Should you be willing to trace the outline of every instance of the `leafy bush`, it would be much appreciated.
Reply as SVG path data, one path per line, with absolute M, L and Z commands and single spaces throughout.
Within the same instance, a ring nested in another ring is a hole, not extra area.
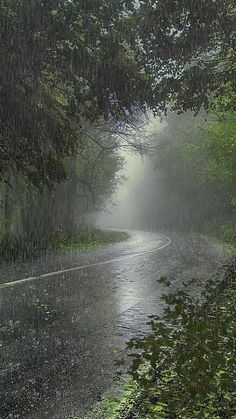
M 150 323 L 152 332 L 148 336 L 141 339 L 132 339 L 128 344 L 128 348 L 133 351 L 129 354 L 133 359 L 130 370 L 132 378 L 138 385 L 140 393 L 131 409 L 126 407 L 117 414 L 115 418 L 182 418 L 186 419 L 205 418 L 236 418 L 236 359 L 235 355 L 236 343 L 236 260 L 232 265 L 227 267 L 223 283 L 218 284 L 210 282 L 201 297 L 196 301 L 188 294 L 187 290 L 180 291 L 173 295 L 165 295 L 165 301 L 170 305 L 166 308 L 164 321 L 155 316 L 151 316 Z M 169 281 L 165 280 L 168 286 Z M 161 281 L 165 282 L 162 277 Z
M 229 222 L 220 227 L 220 231 L 219 238 L 221 235 L 221 239 L 227 243 L 231 244 L 235 246 L 236 244 L 236 226 L 234 223 L 230 222 Z

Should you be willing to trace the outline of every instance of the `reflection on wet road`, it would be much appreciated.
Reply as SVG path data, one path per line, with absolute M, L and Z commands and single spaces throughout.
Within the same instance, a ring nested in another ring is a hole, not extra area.
M 71 415 L 83 414 L 102 394 L 110 385 L 114 378 L 114 368 L 115 348 L 125 346 L 125 342 L 134 334 L 143 333 L 146 329 L 147 318 L 149 314 L 160 313 L 161 307 L 160 300 L 163 290 L 157 280 L 162 275 L 171 275 L 182 272 L 179 259 L 182 253 L 189 251 L 189 242 L 175 240 L 175 245 L 165 247 L 169 240 L 159 234 L 138 232 L 133 234 L 128 242 L 87 254 L 61 258 L 57 256 L 45 259 L 45 265 L 41 262 L 16 269 L 16 278 L 9 272 L 10 280 L 17 280 L 60 270 L 64 270 L 84 265 L 91 265 L 84 269 L 77 269 L 8 286 L 0 289 L 0 314 L 1 318 L 0 339 L 0 361 L 1 365 L 0 378 L 1 385 L 0 404 L 0 418 L 34 418 L 38 419 L 55 418 L 67 418 Z M 200 248 L 197 262 L 193 257 L 191 264 L 195 267 L 201 257 L 209 265 L 212 260 L 212 249 L 208 250 Z M 2 283 L 7 282 L 7 272 L 5 268 Z M 123 258 L 135 253 L 137 257 Z M 113 259 L 108 264 L 100 263 Z

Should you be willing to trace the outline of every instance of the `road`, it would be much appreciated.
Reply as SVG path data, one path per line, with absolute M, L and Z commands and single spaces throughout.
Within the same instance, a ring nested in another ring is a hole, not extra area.
M 114 363 L 116 348 L 125 349 L 125 342 L 133 336 L 145 333 L 147 329 L 148 314 L 161 314 L 163 307 L 161 300 L 165 288 L 157 281 L 162 275 L 170 277 L 175 287 L 181 287 L 182 282 L 197 276 L 204 280 L 214 274 L 227 255 L 216 243 L 201 237 L 172 234 L 171 238 L 155 233 L 135 231 L 127 242 L 114 245 L 91 252 L 71 255 L 50 254 L 29 264 L 23 265 L 2 266 L 1 271 L 0 300 L 0 368 L 0 418 L 64 419 L 72 415 L 84 414 L 114 382 L 115 372 Z

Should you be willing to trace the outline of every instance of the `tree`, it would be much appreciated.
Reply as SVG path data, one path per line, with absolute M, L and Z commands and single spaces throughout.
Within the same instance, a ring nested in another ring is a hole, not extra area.
M 151 90 L 146 75 L 140 72 L 140 67 L 129 47 L 133 29 L 127 29 L 131 16 L 125 14 L 125 2 L 119 1 L 115 5 L 106 1 L 89 1 L 83 2 L 24 0 L 15 1 L 6 0 L 1 3 L 1 56 L 0 71 L 1 99 L 0 103 L 1 113 L 1 132 L 0 143 L 1 157 L 0 174 L 4 180 L 13 172 L 20 172 L 39 188 L 44 184 L 52 186 L 53 182 L 63 180 L 66 176 L 64 161 L 65 157 L 76 152 L 81 147 L 80 118 L 95 120 L 101 116 L 122 118 L 131 111 L 137 102 L 141 108 L 145 103 L 144 91 Z
M 141 207 L 142 215 L 144 219 L 152 218 L 150 224 L 152 228 L 182 229 L 192 229 L 196 231 L 205 231 L 209 228 L 216 232 L 226 223 L 235 224 L 236 164 L 236 141 L 235 137 L 236 123 L 235 114 L 231 112 L 225 113 L 223 118 L 219 119 L 219 115 L 215 113 L 208 114 L 207 120 L 205 112 L 194 117 L 193 112 L 182 115 L 172 113 L 166 118 L 161 131 L 160 126 L 156 126 L 156 135 L 153 127 L 152 140 L 159 146 L 159 152 L 155 155 L 151 156 L 146 164 L 144 182 L 150 186 L 149 190 L 142 185 L 137 185 L 136 196 L 140 196 L 140 192 L 144 190 L 145 196 L 143 201 L 147 204 Z M 140 207 L 135 201 L 136 207 Z M 138 211 L 135 216 L 139 216 Z
M 235 3 L 231 0 L 202 0 L 198 1 L 190 0 L 149 0 L 140 2 L 140 26 L 142 30 L 143 59 L 146 67 L 150 68 L 156 80 L 153 87 L 156 103 L 165 112 L 168 106 L 172 102 L 172 109 L 181 112 L 191 110 L 198 112 L 202 107 L 209 108 L 213 94 L 222 95 L 222 83 L 230 82 L 235 92 L 235 34 L 236 14 Z
M 97 123 L 94 128 L 87 131 L 87 135 L 83 131 L 83 147 L 77 155 L 71 156 L 64 162 L 68 178 L 59 184 L 54 185 L 53 191 L 47 188 L 41 191 L 23 178 L 14 176 L 9 179 L 9 184 L 0 183 L 0 253 L 6 257 L 24 257 L 35 253 L 38 249 L 47 248 L 68 237 L 75 237 L 81 233 L 87 214 L 100 210 L 116 189 L 122 177 L 121 172 L 123 161 L 118 152 L 117 139 L 111 139 L 110 124 L 108 133 L 104 134 L 105 124 L 101 132 Z
M 0 7 L 1 24 L 0 77 L 1 94 L 0 103 L 1 116 L 0 125 L 0 174 L 2 179 L 8 179 L 11 173 L 20 173 L 40 188 L 45 184 L 52 188 L 54 181 L 60 181 L 66 178 L 65 157 L 77 152 L 81 146 L 81 120 L 85 119 L 95 121 L 101 117 L 125 120 L 134 112 L 151 108 L 155 113 L 166 111 L 172 102 L 172 107 L 180 112 L 191 109 L 197 112 L 203 106 L 207 108 L 212 95 L 222 95 L 222 83 L 228 82 L 235 91 L 235 68 L 234 35 L 235 9 L 232 0 L 164 0 L 133 1 L 129 0 L 89 0 L 85 1 L 73 0 L 2 0 Z

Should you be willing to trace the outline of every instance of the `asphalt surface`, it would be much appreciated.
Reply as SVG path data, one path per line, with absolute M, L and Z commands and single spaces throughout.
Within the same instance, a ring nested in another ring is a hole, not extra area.
M 174 288 L 180 288 L 185 281 L 197 276 L 203 281 L 215 275 L 216 271 L 229 255 L 218 244 L 203 237 L 172 234 L 167 237 L 159 234 L 146 232 L 132 232 L 129 241 L 91 252 L 81 254 L 63 255 L 55 252 L 24 265 L 1 266 L 0 306 L 0 418 L 63 419 L 73 415 L 84 415 L 99 399 L 116 379 L 114 361 L 117 356 L 117 348 L 125 349 L 125 342 L 133 336 L 145 334 L 148 330 L 147 322 L 149 314 L 162 314 L 163 306 L 161 297 L 166 291 L 158 281 L 161 276 L 168 276 L 171 280 Z

